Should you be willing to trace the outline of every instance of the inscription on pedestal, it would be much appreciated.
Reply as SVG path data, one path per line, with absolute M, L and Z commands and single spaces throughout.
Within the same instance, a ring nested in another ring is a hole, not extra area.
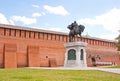
M 67 63 L 68 66 L 74 66 L 76 64 L 76 60 L 68 60 Z
M 72 49 L 70 49 L 70 51 L 69 49 L 67 54 L 68 56 L 67 61 L 67 65 L 70 66 L 75 66 L 76 62 L 76 50 Z

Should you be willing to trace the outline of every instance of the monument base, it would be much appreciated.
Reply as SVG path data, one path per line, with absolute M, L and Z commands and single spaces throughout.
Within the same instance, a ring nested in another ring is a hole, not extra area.
M 66 47 L 65 59 L 64 63 L 64 67 L 87 67 L 86 60 L 86 54 L 85 47 L 88 45 L 86 43 L 82 42 L 71 42 L 69 43 L 64 44 L 65 48 Z

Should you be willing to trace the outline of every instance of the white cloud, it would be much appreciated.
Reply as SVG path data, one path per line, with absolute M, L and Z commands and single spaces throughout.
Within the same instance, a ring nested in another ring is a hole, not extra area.
M 113 32 L 118 32 L 119 29 L 120 31 L 120 9 L 114 8 L 109 11 L 103 14 L 97 16 L 96 15 L 94 19 L 88 18 L 84 18 L 77 21 L 82 24 L 95 25 L 102 25 L 104 28 Z
M 11 25 L 15 25 L 14 21 L 10 19 L 9 22 Z
M 56 28 L 49 28 L 49 30 L 56 31 L 62 31 L 62 29 L 60 28 L 54 27 Z
M 0 23 L 3 24 L 8 24 L 15 25 L 14 21 L 15 22 L 19 22 L 18 21 L 23 23 L 27 25 L 34 24 L 37 22 L 36 18 L 30 18 L 23 16 L 13 16 L 8 20 L 6 16 L 4 14 L 0 13 Z
M 9 24 L 14 25 L 14 21 L 10 20 L 12 19 L 8 20 L 4 14 L 0 13 L 0 23 L 3 24 Z
M 54 14 L 60 15 L 64 16 L 69 14 L 67 10 L 64 10 L 66 9 L 62 6 L 58 6 L 54 7 L 46 5 L 44 5 L 44 9 L 46 9 L 49 13 Z
M 43 12 L 40 13 L 43 15 L 45 15 L 45 13 Z
M 34 18 L 30 18 L 23 16 L 13 16 L 12 15 L 11 20 L 18 22 L 21 22 L 27 25 L 34 24 L 38 21 Z
M 45 23 L 45 26 L 50 26 L 50 24 L 49 23 Z
M 44 27 L 46 26 L 42 27 L 33 27 L 36 28 L 46 30 L 56 31 L 61 32 L 63 32 L 62 28 L 58 27 L 50 27 L 50 25 L 49 23 L 49 27 Z
M 115 40 L 115 38 L 119 35 L 117 34 L 102 34 L 104 35 L 100 35 L 99 38 L 107 39 L 111 40 Z
M 43 15 L 40 13 L 33 13 L 32 16 L 35 17 L 39 17 Z
M 39 17 L 45 15 L 45 13 L 43 12 L 40 13 L 36 12 L 37 13 L 33 13 L 32 16 L 33 17 Z
M 40 8 L 40 6 L 38 5 L 32 5 L 32 7 L 36 8 Z
M 41 26 L 43 27 L 31 27 L 34 28 L 38 29 L 47 30 L 54 31 L 63 32 L 63 30 L 61 28 L 57 27 L 51 27 L 53 28 L 49 27 L 45 27 Z
M 4 14 L 0 13 L 0 23 L 5 24 L 9 24 L 9 22 L 5 16 Z

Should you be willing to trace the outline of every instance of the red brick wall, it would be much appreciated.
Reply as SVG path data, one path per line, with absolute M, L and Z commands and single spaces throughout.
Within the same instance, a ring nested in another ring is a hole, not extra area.
M 58 66 L 63 66 L 64 63 L 65 51 L 64 43 L 68 42 L 69 39 L 67 35 L 56 34 L 50 33 L 37 32 L 33 31 L 23 30 L 4 28 L 0 28 L 0 67 L 2 68 L 4 64 L 5 69 L 6 68 L 24 67 L 41 67 L 50 66 L 50 59 L 55 59 L 53 60 L 57 62 L 53 62 Z M 86 50 L 87 54 L 87 62 L 88 66 L 92 66 L 92 64 L 91 57 L 95 56 L 97 62 L 115 62 L 115 63 L 120 65 L 120 54 L 116 51 L 116 47 L 114 42 L 109 42 L 87 38 L 75 38 L 75 41 L 79 41 L 81 40 L 88 43 Z M 100 59 L 98 58 L 99 56 L 100 58 Z M 14 62 L 11 62 L 12 61 Z
M 17 44 L 17 67 L 27 67 L 28 65 L 28 56 L 27 49 L 27 45 L 23 44 Z M 22 60 L 21 61 L 21 59 L 22 59 Z
M 92 62 L 91 58 L 94 57 L 95 57 L 96 62 L 114 62 L 118 65 L 120 65 L 120 56 L 117 51 L 113 48 L 106 47 L 102 46 L 98 47 L 99 46 L 93 46 L 89 45 L 89 47 L 88 45 L 86 49 L 87 55 L 87 62 L 88 66 L 92 66 Z
M 29 54 L 30 55 L 32 56 L 32 55 L 29 51 L 30 47 L 29 49 L 29 46 L 38 46 L 39 48 L 39 62 L 40 62 L 39 66 L 43 67 L 45 66 L 49 66 L 49 58 L 55 58 L 56 60 L 57 66 L 62 66 L 64 62 L 64 52 L 65 54 L 64 42 L 55 41 L 47 40 L 30 39 L 28 39 L 22 38 L 6 37 L 1 37 L 2 41 L 1 39 L 0 42 L 4 44 L 5 43 L 12 44 L 10 43 L 18 45 L 17 46 L 16 56 L 17 60 L 17 67 L 24 67 L 29 66 L 33 66 L 35 65 L 31 63 L 34 63 L 34 60 L 30 60 L 32 61 L 29 60 L 33 58 L 29 58 Z M 3 54 L 2 52 L 1 54 Z M 1 48 L 2 50 L 2 47 Z
M 39 51 L 39 47 L 37 46 L 28 46 L 28 66 L 31 67 L 40 67 L 40 61 L 39 60 L 40 56 Z
M 4 66 L 4 44 L 2 43 L 0 43 L 0 68 L 3 68 Z
M 41 66 L 49 66 L 49 65 L 47 65 L 48 64 L 49 58 L 55 58 L 57 62 L 56 63 L 57 63 L 57 66 L 60 66 L 63 65 L 64 62 L 64 53 L 65 53 L 65 49 L 63 45 L 64 43 L 61 43 L 56 41 L 42 41 L 42 43 L 40 44 L 40 56 L 41 56 L 40 58 L 41 58 Z M 47 61 L 46 61 L 46 64 L 43 64 L 42 62 L 43 62 L 43 60 L 45 60 L 46 59 Z M 42 59 L 44 59 L 42 60 Z M 47 58 L 46 58 L 47 57 Z
M 5 50 L 4 59 L 4 67 L 7 68 L 17 68 L 17 64 L 16 53 L 16 48 L 17 50 L 16 44 L 7 44 L 6 42 L 5 46 Z

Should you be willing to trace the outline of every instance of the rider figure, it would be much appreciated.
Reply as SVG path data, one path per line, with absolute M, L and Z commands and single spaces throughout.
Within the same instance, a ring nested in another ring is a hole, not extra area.
M 68 27 L 66 28 L 70 29 L 69 36 L 69 41 L 72 42 L 74 41 L 74 37 L 78 35 L 81 36 L 82 31 L 83 32 L 85 27 L 82 25 L 78 25 L 76 21 L 75 20 L 72 24 L 68 25 Z
M 72 29 L 74 32 L 75 35 L 76 33 L 75 29 L 76 30 L 78 26 L 78 25 L 75 20 L 72 24 Z
M 73 24 L 72 22 L 72 26 L 73 28 L 78 26 L 78 25 L 75 20 Z

